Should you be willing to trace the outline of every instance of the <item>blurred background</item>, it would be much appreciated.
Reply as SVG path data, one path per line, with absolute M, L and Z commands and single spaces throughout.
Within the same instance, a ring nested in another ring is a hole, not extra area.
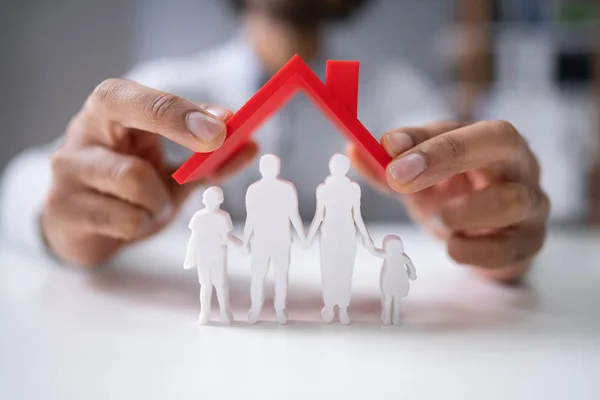
M 360 17 L 348 24 L 331 29 L 333 40 L 341 46 L 353 46 L 362 52 L 361 60 L 370 60 L 373 56 L 397 58 L 423 71 L 437 87 L 458 118 L 469 120 L 496 118 L 508 120 L 517 126 L 539 156 L 544 170 L 543 182 L 553 201 L 553 219 L 557 221 L 600 223 L 600 175 L 598 166 L 600 133 L 600 35 L 598 29 L 599 1 L 590 0 L 379 0 L 369 5 Z M 0 171 L 22 149 L 47 143 L 59 136 L 70 118 L 93 88 L 105 78 L 123 75 L 136 64 L 156 58 L 191 54 L 222 43 L 236 32 L 236 19 L 224 2 L 219 0 L 106 0 L 102 1 L 62 0 L 49 1 L 35 0 L 9 1 L 3 0 L 0 14 L 0 88 L 4 94 L 0 100 L 0 118 L 2 125 L 0 148 Z

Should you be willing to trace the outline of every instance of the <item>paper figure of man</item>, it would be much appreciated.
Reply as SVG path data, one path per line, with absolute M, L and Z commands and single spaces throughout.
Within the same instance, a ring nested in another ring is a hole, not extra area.
M 251 307 L 248 318 L 248 323 L 253 324 L 257 322 L 264 302 L 264 280 L 271 264 L 275 279 L 275 292 L 274 305 L 277 321 L 284 325 L 287 321 L 286 307 L 287 303 L 288 275 L 290 264 L 290 251 L 292 240 L 290 222 L 301 241 L 305 242 L 304 228 L 299 213 L 296 189 L 292 183 L 279 178 L 280 168 L 280 160 L 276 155 L 266 154 L 259 160 L 259 170 L 263 178 L 249 186 L 246 195 L 246 205 L 247 215 L 244 232 L 244 245 L 251 253 Z
M 221 188 L 214 186 L 206 189 L 202 196 L 205 207 L 194 214 L 189 224 L 192 233 L 188 245 L 184 265 L 184 269 L 190 269 L 196 266 L 198 270 L 200 286 L 200 313 L 198 321 L 199 325 L 207 324 L 210 318 L 212 290 L 214 286 L 219 304 L 222 324 L 230 324 L 232 320 L 232 314 L 229 307 L 229 293 L 227 272 L 228 254 L 228 246 L 233 245 L 241 247 L 241 240 L 232 234 L 232 222 L 229 214 L 219 208 L 223 201 L 223 193 Z

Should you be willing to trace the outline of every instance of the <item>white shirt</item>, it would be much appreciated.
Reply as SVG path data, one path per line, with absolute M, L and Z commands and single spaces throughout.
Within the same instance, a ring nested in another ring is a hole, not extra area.
M 221 47 L 185 58 L 156 60 L 133 68 L 125 77 L 151 87 L 178 95 L 194 102 L 209 102 L 237 110 L 254 94 L 266 80 L 252 51 L 239 39 L 234 39 Z M 345 153 L 346 141 L 312 102 L 302 95 L 297 95 L 278 113 L 255 132 L 255 137 L 259 143 L 261 153 L 273 153 L 281 158 L 281 177 L 294 183 L 297 187 L 300 212 L 303 219 L 311 219 L 314 214 L 316 201 L 315 190 L 328 174 L 328 162 L 333 153 Z M 436 120 L 449 119 L 451 115 L 441 102 L 441 96 L 415 71 L 404 65 L 396 63 L 381 64 L 372 60 L 361 62 L 358 116 L 365 127 L 377 138 L 387 130 L 404 126 L 419 125 Z M 38 219 L 51 183 L 50 160 L 51 147 L 30 149 L 12 161 L 5 173 L 0 192 L 1 228 L 8 240 L 25 245 L 43 248 L 40 236 Z M 222 207 L 237 221 L 245 219 L 244 199 L 246 190 L 251 183 L 259 179 L 257 162 L 222 185 L 225 201 Z M 362 184 L 362 210 L 365 220 L 382 221 L 405 219 L 406 215 L 398 199 L 385 196 Z M 182 147 L 165 141 L 167 157 L 172 161 L 183 162 L 191 153 Z M 194 211 L 201 207 L 199 193 L 195 193 L 186 204 L 181 215 L 182 226 L 186 226 Z M 309 64 L 315 73 L 323 79 L 325 71 L 325 58 Z M 352 55 L 325 51 L 329 59 L 358 59 Z

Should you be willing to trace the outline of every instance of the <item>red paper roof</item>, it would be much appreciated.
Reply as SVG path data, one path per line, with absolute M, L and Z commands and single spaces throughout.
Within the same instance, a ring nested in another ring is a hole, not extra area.
M 327 60 L 326 83 L 322 82 L 317 76 L 299 56 L 295 55 L 226 122 L 227 132 L 225 140 L 220 148 L 210 153 L 195 153 L 173 174 L 174 180 L 182 184 L 204 177 L 209 176 L 236 153 L 260 125 L 286 104 L 292 96 L 302 89 L 347 138 L 357 144 L 359 150 L 375 172 L 383 176 L 387 165 L 391 160 L 389 155 L 357 118 L 359 61 Z

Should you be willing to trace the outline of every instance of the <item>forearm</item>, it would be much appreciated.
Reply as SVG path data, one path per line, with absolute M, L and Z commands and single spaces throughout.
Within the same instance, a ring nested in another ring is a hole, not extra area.
M 366 239 L 370 237 L 368 233 L 367 229 L 361 214 L 360 215 L 360 211 L 357 212 L 355 208 L 355 216 L 354 218 L 355 224 L 361 236 Z
M 322 212 L 318 212 L 311 223 L 307 236 L 307 238 L 310 242 L 312 240 L 323 220 L 323 214 Z
M 293 226 L 295 230 L 299 237 L 303 239 L 305 237 L 304 226 L 304 225 L 298 213 L 297 215 L 293 215 L 290 219 Z
M 252 221 L 249 219 L 247 219 L 245 223 L 243 239 L 244 244 L 249 242 L 252 235 L 253 231 Z
M 188 242 L 188 243 L 184 264 L 184 269 L 191 269 L 195 262 L 194 242 L 193 235 Z
M 231 232 L 230 232 L 226 235 L 225 239 L 225 243 L 226 243 L 229 245 L 237 247 L 241 247 L 243 244 L 243 242 L 236 236 Z

